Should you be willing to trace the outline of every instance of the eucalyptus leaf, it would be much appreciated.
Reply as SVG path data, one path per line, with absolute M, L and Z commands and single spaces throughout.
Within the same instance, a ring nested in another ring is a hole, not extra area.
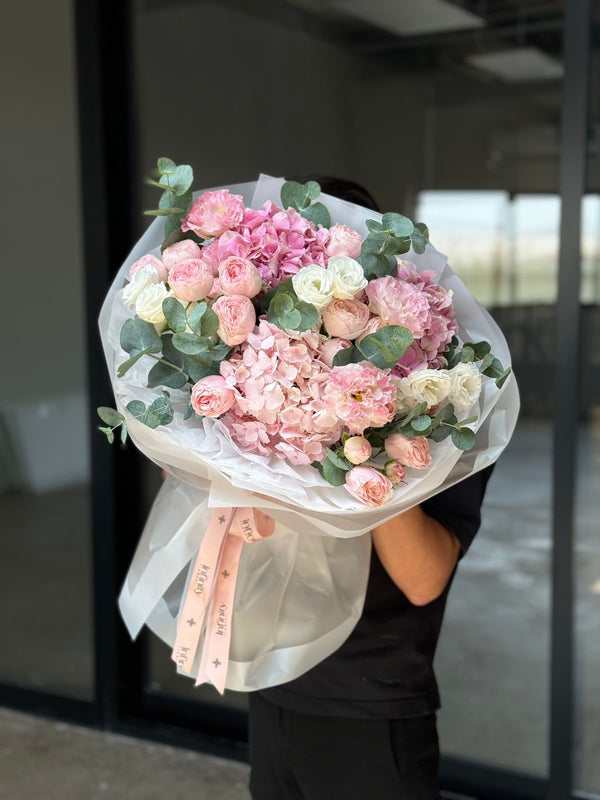
M 211 362 L 207 364 L 189 359 L 187 363 L 187 370 L 191 382 L 195 383 L 205 377 L 219 373 L 218 364 Z
M 367 229 L 371 232 L 381 232 L 384 230 L 381 222 L 374 220 L 370 219 L 365 222 Z
M 128 431 L 127 425 L 125 421 L 122 424 L 120 434 L 120 440 L 122 445 L 125 445 L 127 439 Z
M 116 427 L 123 423 L 125 417 L 116 410 L 110 407 L 98 407 L 97 412 L 102 421 L 112 427 Z
M 164 234 L 165 238 L 161 247 L 161 253 L 171 244 L 182 239 L 187 238 L 181 230 L 181 217 L 177 215 L 166 217 L 164 229 Z M 164 244 L 167 242 L 168 240 L 168 244 Z
M 178 165 L 170 181 L 170 185 L 175 189 L 175 192 L 178 197 L 185 195 L 190 188 L 193 182 L 193 168 L 189 165 Z M 160 182 L 164 182 L 162 178 Z
M 173 334 L 169 333 L 165 333 L 161 336 L 162 348 L 162 357 L 173 365 L 180 368 L 184 367 L 185 361 L 185 356 L 175 348 L 172 342 Z
M 431 418 L 426 414 L 424 415 L 420 415 L 414 418 L 410 423 L 413 429 L 419 432 L 425 432 L 431 428 Z
M 340 455 L 333 450 L 327 447 L 327 459 L 332 462 L 336 466 L 345 471 L 349 471 L 353 466 L 346 458 Z
M 158 158 L 157 165 L 158 169 L 161 175 L 174 174 L 177 168 L 175 163 L 171 159 L 164 157 Z
M 162 310 L 168 325 L 174 332 L 179 333 L 185 331 L 187 322 L 186 310 L 182 302 L 173 296 L 169 296 L 164 299 L 162 303 Z
M 113 428 L 107 427 L 98 426 L 98 430 L 105 434 L 107 438 L 109 444 L 112 444 L 114 441 L 114 433 L 112 429 Z
M 329 212 L 323 203 L 318 202 L 300 210 L 300 212 L 304 218 L 312 222 L 317 226 L 320 225 L 328 229 L 331 225 L 331 220 Z
M 173 420 L 174 414 L 169 399 L 163 395 L 163 396 L 155 399 L 150 406 L 148 410 L 149 413 L 155 413 L 159 418 L 160 424 L 165 425 L 169 424 Z
M 441 425 L 442 426 L 433 429 L 430 435 L 430 439 L 436 442 L 442 441 L 448 437 L 451 433 L 453 429 L 447 426 Z
M 336 466 L 328 457 L 323 463 L 319 465 L 319 471 L 323 478 L 329 483 L 334 486 L 342 486 L 346 481 L 347 471 Z
M 130 358 L 120 364 L 117 371 L 117 376 L 120 378 L 124 376 L 127 372 L 142 356 L 146 355 L 149 351 L 148 349 L 140 350 L 131 350 Z
M 172 341 L 174 347 L 182 353 L 193 356 L 207 351 L 210 346 L 210 342 L 194 334 L 185 332 L 174 334 Z
M 472 362 L 475 358 L 475 353 L 474 348 L 466 344 L 462 349 L 460 355 L 460 362 L 464 363 L 468 363 Z
M 211 308 L 208 308 L 202 317 L 201 326 L 201 335 L 205 337 L 210 337 L 216 335 L 220 324 L 218 316 Z
M 495 381 L 497 388 L 501 388 L 510 374 L 512 370 L 509 366 L 502 373 Z
M 411 239 L 412 247 L 415 253 L 420 254 L 424 254 L 427 244 L 427 240 L 420 231 L 416 227 L 412 234 Z
M 332 361 L 332 367 L 340 367 L 352 363 L 354 347 L 349 347 L 340 349 L 335 355 Z
M 296 181 L 287 181 L 282 185 L 280 194 L 282 205 L 284 209 L 292 208 L 299 210 L 310 202 L 305 186 Z
M 364 337 L 361 341 L 356 343 L 356 347 L 362 354 L 366 358 L 381 369 L 393 368 L 413 341 L 413 336 L 409 329 L 396 325 L 389 325 L 381 328 L 377 331 Z
M 295 306 L 295 311 L 300 313 L 300 324 L 294 329 L 298 331 L 303 331 L 312 329 L 319 321 L 320 317 L 318 312 L 314 305 L 311 304 L 304 301 L 298 301 Z
M 120 332 L 120 342 L 122 349 L 129 353 L 134 350 L 140 351 L 145 350 L 151 353 L 157 353 L 161 351 L 161 340 L 153 325 L 143 320 L 136 316 L 136 317 L 128 319 L 124 322 Z
M 190 418 L 194 413 L 194 410 L 192 406 L 190 401 L 188 401 L 188 403 L 184 411 L 183 415 L 183 419 L 186 420 Z
M 171 388 L 178 389 L 183 387 L 187 381 L 187 375 L 180 369 L 168 365 L 158 360 L 150 370 L 148 374 L 147 384 L 148 388 L 154 388 L 158 386 L 167 386 Z
M 169 208 L 161 209 L 152 209 L 143 211 L 144 215 L 153 216 L 166 216 L 185 213 L 183 212 L 186 210 L 181 207 L 178 206 Z
M 457 448 L 463 451 L 468 451 L 474 446 L 476 439 L 475 433 L 470 428 L 461 428 L 459 429 L 452 429 L 451 433 L 452 441 Z
M 397 213 L 389 212 L 391 213 L 385 213 L 382 218 L 382 224 L 384 229 L 391 232 L 394 236 L 403 238 L 406 237 L 410 237 L 414 229 L 414 224 L 409 218 Z

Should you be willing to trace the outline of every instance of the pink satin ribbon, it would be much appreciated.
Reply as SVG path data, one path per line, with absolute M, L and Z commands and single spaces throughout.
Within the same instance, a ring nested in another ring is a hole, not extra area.
M 171 657 L 185 673 L 190 673 L 204 628 L 205 634 L 195 686 L 210 681 L 222 695 L 224 693 L 229 656 L 234 599 L 239 563 L 244 542 L 253 543 L 272 534 L 275 526 L 274 520 L 259 510 L 249 507 L 237 508 L 216 508 L 213 513 L 197 554 L 191 579 L 180 616 L 175 642 Z

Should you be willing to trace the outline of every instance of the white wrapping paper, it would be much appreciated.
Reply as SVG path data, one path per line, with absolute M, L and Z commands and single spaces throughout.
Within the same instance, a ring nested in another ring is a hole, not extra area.
M 170 425 L 152 430 L 130 416 L 125 405 L 135 398 L 150 403 L 159 392 L 145 387 L 149 365 L 143 357 L 121 380 L 116 377 L 118 365 L 128 358 L 118 342 L 122 322 L 132 314 L 121 298 L 130 265 L 147 252 L 160 256 L 164 219 L 155 220 L 133 249 L 117 275 L 103 305 L 98 323 L 118 409 L 126 417 L 131 439 L 146 456 L 170 473 L 155 501 L 119 598 L 120 612 L 133 639 L 145 623 L 171 647 L 175 640 L 178 615 L 193 561 L 214 506 L 255 506 L 269 513 L 277 522 L 274 535 L 243 549 L 236 593 L 227 688 L 245 692 L 282 683 L 301 675 L 342 645 L 361 616 L 369 570 L 370 529 L 495 461 L 510 440 L 518 414 L 520 396 L 512 373 L 499 391 L 492 379 L 485 378 L 479 405 L 468 416 L 478 413 L 476 447 L 463 454 L 448 440 L 431 444 L 432 466 L 425 472 L 407 469 L 407 483 L 397 488 L 391 501 L 381 509 L 367 508 L 341 487 L 331 487 L 313 467 L 293 467 L 283 460 L 240 452 L 218 420 L 186 420 L 178 413 Z M 405 256 L 421 269 L 435 269 L 439 283 L 454 292 L 453 300 L 462 341 L 487 340 L 504 366 L 510 365 L 510 356 L 504 336 L 488 312 L 472 296 L 447 264 L 446 258 L 429 245 L 423 256 L 410 252 Z M 367 236 L 366 219 L 382 219 L 380 214 L 323 194 L 333 222 L 346 224 Z M 268 199 L 278 203 L 282 180 L 262 175 L 257 182 L 221 187 L 242 195 L 247 206 L 258 208 Z M 184 391 L 170 390 L 173 404 L 187 400 Z M 198 656 L 191 675 L 197 672 Z

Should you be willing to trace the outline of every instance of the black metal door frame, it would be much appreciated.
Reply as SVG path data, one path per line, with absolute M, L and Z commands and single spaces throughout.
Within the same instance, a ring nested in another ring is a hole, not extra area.
M 581 203 L 585 189 L 591 11 L 590 0 L 570 0 L 565 4 L 564 59 L 560 172 L 561 217 L 557 317 L 557 360 L 562 366 L 556 377 L 553 452 L 553 520 L 549 777 L 545 779 L 456 758 L 442 757 L 443 788 L 476 796 L 484 800 L 561 800 L 595 796 L 573 791 L 574 696 L 574 584 L 573 577 L 575 472 L 577 451 L 577 420 L 570 410 L 577 407 L 579 373 L 576 357 L 580 350 L 580 253 Z M 246 719 L 243 712 L 146 692 L 146 659 L 145 634 L 132 644 L 118 616 L 116 600 L 143 523 L 142 502 L 132 503 L 131 497 L 141 498 L 141 456 L 131 447 L 124 451 L 108 448 L 100 436 L 92 436 L 92 518 L 94 573 L 95 700 L 86 701 L 0 683 L 0 703 L 10 707 L 245 760 Z M 85 263 L 90 424 L 94 428 L 97 405 L 111 405 L 111 393 L 96 327 L 99 308 L 116 270 L 135 241 L 138 203 L 136 179 L 135 101 L 132 61 L 132 0 L 74 0 L 77 65 Z

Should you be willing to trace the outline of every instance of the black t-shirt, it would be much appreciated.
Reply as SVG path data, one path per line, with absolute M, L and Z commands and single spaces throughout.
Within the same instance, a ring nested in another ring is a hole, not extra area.
M 349 637 L 337 651 L 296 679 L 260 692 L 264 698 L 285 708 L 304 713 L 337 716 L 369 718 L 395 718 L 427 714 L 440 708 L 440 700 L 433 668 L 433 661 L 448 593 L 455 571 L 442 594 L 426 606 L 414 606 L 393 582 L 382 565 L 373 546 L 371 558 L 370 572 L 362 616 Z M 460 559 L 469 547 L 480 525 L 480 508 L 493 466 L 481 470 L 422 503 L 422 509 L 454 533 L 461 544 Z

